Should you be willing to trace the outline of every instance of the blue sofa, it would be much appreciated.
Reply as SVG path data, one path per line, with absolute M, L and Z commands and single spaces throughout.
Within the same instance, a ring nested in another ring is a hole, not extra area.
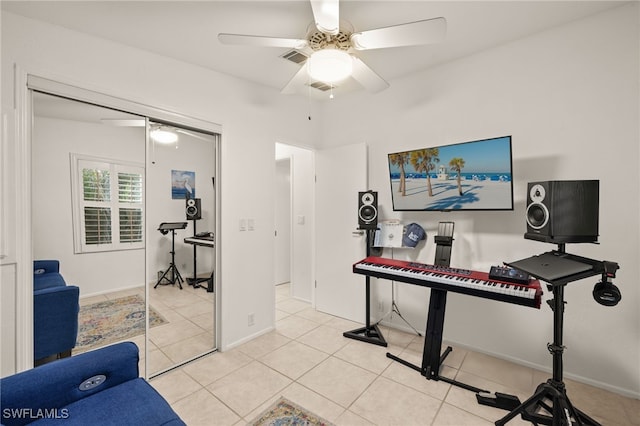
M 84 426 L 88 425 L 113 426 L 131 425 L 141 426 L 166 425 L 176 426 L 185 424 L 156 390 L 138 374 L 139 355 L 137 346 L 130 342 L 124 342 L 67 358 L 7 377 L 0 380 L 1 423 L 7 426 L 59 424 Z
M 55 260 L 35 260 L 34 265 L 34 277 L 33 281 L 34 293 L 34 359 L 38 365 L 51 358 L 59 358 L 71 355 L 71 350 L 75 347 L 78 332 L 79 288 L 75 286 L 68 286 L 59 271 L 59 262 Z

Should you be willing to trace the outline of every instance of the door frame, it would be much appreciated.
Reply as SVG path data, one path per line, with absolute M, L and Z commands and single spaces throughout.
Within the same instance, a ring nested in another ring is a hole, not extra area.
M 292 281 L 294 269 L 294 253 L 292 249 L 293 245 L 293 235 L 294 231 L 293 220 L 293 189 L 294 185 L 293 162 L 293 156 L 290 155 L 275 159 L 276 169 L 279 162 L 287 162 L 289 175 L 288 196 L 288 204 L 287 208 L 289 212 L 288 230 L 289 232 L 288 246 L 289 260 L 288 258 L 289 266 L 289 278 L 290 286 L 289 295 L 293 294 L 293 283 Z M 278 251 L 273 250 L 277 255 Z M 277 281 L 274 285 L 278 285 Z M 276 192 L 278 189 L 276 185 Z

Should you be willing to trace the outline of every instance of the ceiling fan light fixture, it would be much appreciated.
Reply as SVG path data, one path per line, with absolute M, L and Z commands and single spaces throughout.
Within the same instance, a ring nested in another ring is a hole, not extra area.
M 327 83 L 332 83 L 340 81 L 350 76 L 353 70 L 353 59 L 347 52 L 336 49 L 325 49 L 314 52 L 308 60 L 308 72 L 310 76 L 316 80 Z
M 150 131 L 150 137 L 155 141 L 159 143 L 168 144 L 176 142 L 178 140 L 178 136 L 176 132 L 164 127 L 159 127 Z

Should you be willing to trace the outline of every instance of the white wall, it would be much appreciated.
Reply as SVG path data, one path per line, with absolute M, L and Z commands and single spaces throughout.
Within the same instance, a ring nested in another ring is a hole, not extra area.
M 313 250 L 315 214 L 314 205 L 314 184 L 315 180 L 314 155 L 313 150 L 277 143 L 276 148 L 276 158 L 291 158 L 292 176 L 292 243 L 291 247 L 292 259 L 292 275 L 291 280 L 292 296 L 298 299 L 311 302 L 313 300 L 314 256 Z M 302 224 L 299 220 L 300 217 L 304 218 Z
M 439 220 L 456 222 L 451 266 L 487 271 L 492 264 L 517 260 L 554 249 L 553 245 L 523 239 L 526 185 L 528 181 L 566 179 L 600 179 L 600 245 L 568 245 L 567 252 L 621 263 L 617 280 L 624 300 L 615 308 L 602 307 L 592 299 L 591 292 L 599 276 L 569 284 L 566 291 L 565 342 L 565 372 L 571 377 L 627 394 L 640 395 L 640 360 L 639 227 L 639 101 L 639 60 L 638 7 L 635 3 L 492 49 L 392 83 L 390 89 L 373 97 L 362 92 L 326 106 L 322 115 L 327 125 L 322 143 L 327 146 L 365 141 L 369 147 L 369 180 L 371 189 L 379 191 L 380 217 L 420 222 L 428 232 L 428 240 L 415 252 L 395 250 L 394 255 L 432 263 L 435 247 L 433 240 Z M 513 152 L 515 207 L 513 212 L 435 213 L 393 213 L 388 178 L 387 153 L 513 134 Z M 445 339 L 524 364 L 550 369 L 552 360 L 545 346 L 552 338 L 552 314 L 546 303 L 538 310 L 450 293 L 448 300 Z M 412 286 L 398 285 L 397 302 L 404 316 L 419 329 L 424 329 L 429 291 Z M 389 304 L 390 284 L 381 280 L 373 285 L 376 298 Z
M 191 171 L 195 172 L 195 197 L 201 199 L 201 219 L 196 221 L 196 232 L 214 231 L 215 220 L 214 213 L 214 193 L 212 180 L 215 170 L 215 146 L 213 136 L 207 141 L 180 132 L 178 144 L 155 144 L 155 147 L 150 147 L 151 164 L 147 164 L 147 176 L 146 213 L 150 267 L 152 280 L 158 270 L 166 271 L 170 263 L 172 238 L 171 231 L 163 236 L 157 229 L 161 222 L 187 222 L 187 229 L 175 231 L 175 262 L 181 275 L 185 280 L 189 277 L 193 277 L 193 245 L 185 244 L 184 238 L 193 235 L 193 220 L 186 220 L 186 203 L 184 199 L 171 199 L 171 170 Z M 197 274 L 206 274 L 212 271 L 214 257 L 212 249 L 205 247 L 198 247 L 196 253 Z
M 277 140 L 297 140 L 308 146 L 313 146 L 313 136 L 321 124 L 321 120 L 308 121 L 309 103 L 304 98 L 281 96 L 279 91 L 244 82 L 238 79 L 129 47 L 7 13 L 2 13 L 2 111 L 8 118 L 8 135 L 14 135 L 18 131 L 13 120 L 15 116 L 13 97 L 13 66 L 17 63 L 22 71 L 81 87 L 217 123 L 223 125 L 222 148 L 222 170 L 219 178 L 223 213 L 221 218 L 222 236 L 216 236 L 222 253 L 221 270 L 222 278 L 217 287 L 223 309 L 221 313 L 221 348 L 225 349 L 273 328 L 274 293 L 273 278 L 273 215 L 274 145 Z M 30 194 L 18 194 L 16 178 L 21 173 L 10 161 L 7 176 L 9 187 L 4 195 L 3 206 L 19 206 Z M 15 263 L 24 243 L 10 233 L 6 257 L 2 262 Z M 255 232 L 239 232 L 237 224 L 241 218 L 255 218 Z M 17 211 L 4 207 L 3 214 L 9 224 L 16 222 Z M 19 150 L 12 137 L 5 152 L 14 159 Z M 19 287 L 27 285 L 28 277 L 17 275 L 15 284 Z M 247 320 L 249 314 L 254 314 L 255 324 L 250 327 Z
M 79 286 L 81 297 L 132 287 L 142 286 L 144 282 L 144 249 L 74 254 L 72 210 L 70 153 L 81 154 L 122 161 L 136 162 L 144 166 L 145 156 L 145 137 L 143 128 L 131 128 L 115 127 L 76 121 L 37 117 L 34 122 L 32 152 L 32 201 L 33 253 L 34 259 L 60 259 L 61 272 L 67 283 Z

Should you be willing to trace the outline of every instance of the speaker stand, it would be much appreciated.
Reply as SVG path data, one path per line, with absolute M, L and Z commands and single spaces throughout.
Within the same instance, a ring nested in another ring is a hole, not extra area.
M 568 282 L 583 278 L 585 274 L 562 278 L 554 282 L 549 281 L 553 294 L 553 299 L 547 301 L 554 314 L 554 338 L 553 343 L 549 343 L 547 347 L 553 358 L 553 377 L 546 382 L 539 385 L 533 395 L 500 420 L 495 422 L 495 426 L 502 426 L 519 414 L 523 419 L 538 424 L 557 426 L 602 426 L 597 422 L 573 406 L 568 397 L 563 379 L 563 353 L 565 348 L 563 344 L 563 319 L 565 302 L 564 297 L 564 288 Z M 565 244 L 558 244 L 558 253 L 565 253 Z M 592 271 L 587 272 L 588 276 L 599 272 L 594 266 Z M 589 259 L 581 258 L 586 263 L 592 263 Z
M 365 275 L 365 298 L 366 302 L 365 309 L 365 327 L 360 328 L 342 333 L 344 337 L 353 339 L 385 347 L 388 345 L 381 332 L 377 324 L 371 324 L 370 315 L 370 277 Z M 366 257 L 370 257 L 371 238 L 371 234 L 374 230 L 365 229 L 366 235 Z
M 563 379 L 563 362 L 562 357 L 564 350 L 562 343 L 563 327 L 564 299 L 564 284 L 552 287 L 554 298 L 548 302 L 554 313 L 554 342 L 548 345 L 548 349 L 553 357 L 553 377 L 546 382 L 539 385 L 534 395 L 501 419 L 495 422 L 496 426 L 504 425 L 513 418 L 520 414 L 523 419 L 538 424 L 558 426 L 586 425 L 593 426 L 600 426 L 600 424 L 573 406 L 568 397 Z

